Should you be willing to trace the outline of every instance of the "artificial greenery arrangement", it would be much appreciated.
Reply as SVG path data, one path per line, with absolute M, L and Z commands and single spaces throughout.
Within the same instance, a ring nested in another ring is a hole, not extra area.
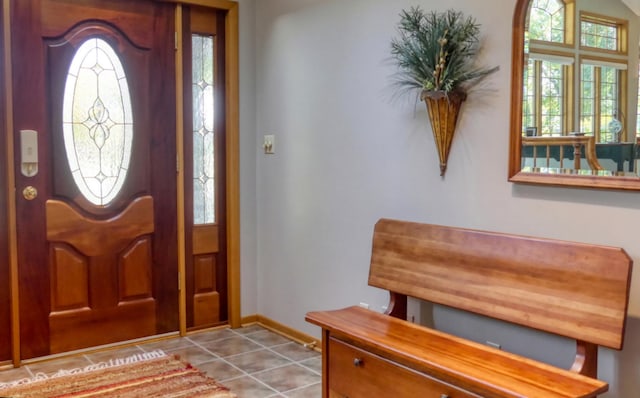
M 440 158 L 441 176 L 445 173 L 448 155 L 461 103 L 465 100 L 468 90 L 488 75 L 498 70 L 498 67 L 488 68 L 475 66 L 475 59 L 480 50 L 479 33 L 479 26 L 472 17 L 465 17 L 461 12 L 450 10 L 443 12 L 425 12 L 419 7 L 412 7 L 401 12 L 398 27 L 399 37 L 391 39 L 391 57 L 399 69 L 395 77 L 395 84 L 400 91 L 418 92 L 421 100 L 426 102 Z
M 391 40 L 392 56 L 399 68 L 396 84 L 403 89 L 416 89 L 428 91 L 465 92 L 484 77 L 496 71 L 499 67 L 489 68 L 476 67 L 473 63 L 480 49 L 479 42 L 480 28 L 472 17 L 465 17 L 461 12 L 450 10 L 440 13 L 434 11 L 426 12 L 419 7 L 413 7 L 408 10 L 403 10 L 400 15 L 401 19 L 398 26 L 400 37 Z

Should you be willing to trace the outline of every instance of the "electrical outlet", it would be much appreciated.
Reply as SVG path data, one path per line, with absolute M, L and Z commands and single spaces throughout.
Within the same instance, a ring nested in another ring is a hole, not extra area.
M 274 154 L 275 152 L 275 136 L 273 135 L 264 135 L 263 145 L 264 153 L 267 154 Z
M 413 323 L 421 324 L 421 310 L 422 302 L 418 300 L 410 298 L 407 303 L 407 320 Z

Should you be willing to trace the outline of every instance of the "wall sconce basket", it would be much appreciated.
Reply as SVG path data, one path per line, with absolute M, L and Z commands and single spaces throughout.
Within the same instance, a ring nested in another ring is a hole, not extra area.
M 444 176 L 447 166 L 447 162 L 455 130 L 459 113 L 462 103 L 466 98 L 466 93 L 460 92 L 430 91 L 425 90 L 421 94 L 421 100 L 425 101 L 433 133 L 434 139 L 438 152 L 440 164 L 440 176 Z

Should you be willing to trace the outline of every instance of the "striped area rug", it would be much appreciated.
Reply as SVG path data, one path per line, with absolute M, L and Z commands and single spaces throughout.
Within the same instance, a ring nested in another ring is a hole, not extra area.
M 40 398 L 93 397 L 116 397 L 120 398 L 149 397 L 186 397 L 237 398 L 228 389 L 189 364 L 182 361 L 161 351 L 151 352 L 92 365 L 82 369 L 62 370 L 53 375 L 39 374 L 32 378 L 6 383 L 0 383 L 0 397 L 36 397 Z

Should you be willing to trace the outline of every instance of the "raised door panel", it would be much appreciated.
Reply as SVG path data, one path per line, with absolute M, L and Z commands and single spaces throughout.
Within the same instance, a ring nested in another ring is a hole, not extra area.
M 124 252 L 120 260 L 120 296 L 119 301 L 122 302 L 148 298 L 152 297 L 152 270 L 151 239 L 147 236 L 138 239 Z
M 153 202 L 152 197 L 144 197 L 136 200 L 121 213 L 109 219 L 97 221 L 86 217 L 65 203 L 53 200 L 47 201 L 47 236 L 55 255 L 52 262 L 52 311 L 49 317 L 49 324 L 51 332 L 51 352 L 55 353 L 154 334 L 156 319 L 156 303 L 152 296 L 152 284 L 151 277 L 152 263 L 150 234 L 154 233 Z M 112 324 L 117 325 L 118 333 L 99 333 L 100 329 Z M 72 327 L 75 333 L 65 333 Z M 116 268 L 111 264 L 120 264 Z
M 52 312 L 66 311 L 74 309 L 89 308 L 89 263 L 88 258 L 67 245 L 63 244 L 52 244 L 50 261 L 51 267 L 51 300 Z
M 202 326 L 211 325 L 220 322 L 219 314 L 220 300 L 220 296 L 217 290 L 217 278 L 216 255 L 212 254 L 195 256 L 194 261 L 194 276 L 195 290 L 193 298 L 194 318 L 194 326 L 198 327 Z

